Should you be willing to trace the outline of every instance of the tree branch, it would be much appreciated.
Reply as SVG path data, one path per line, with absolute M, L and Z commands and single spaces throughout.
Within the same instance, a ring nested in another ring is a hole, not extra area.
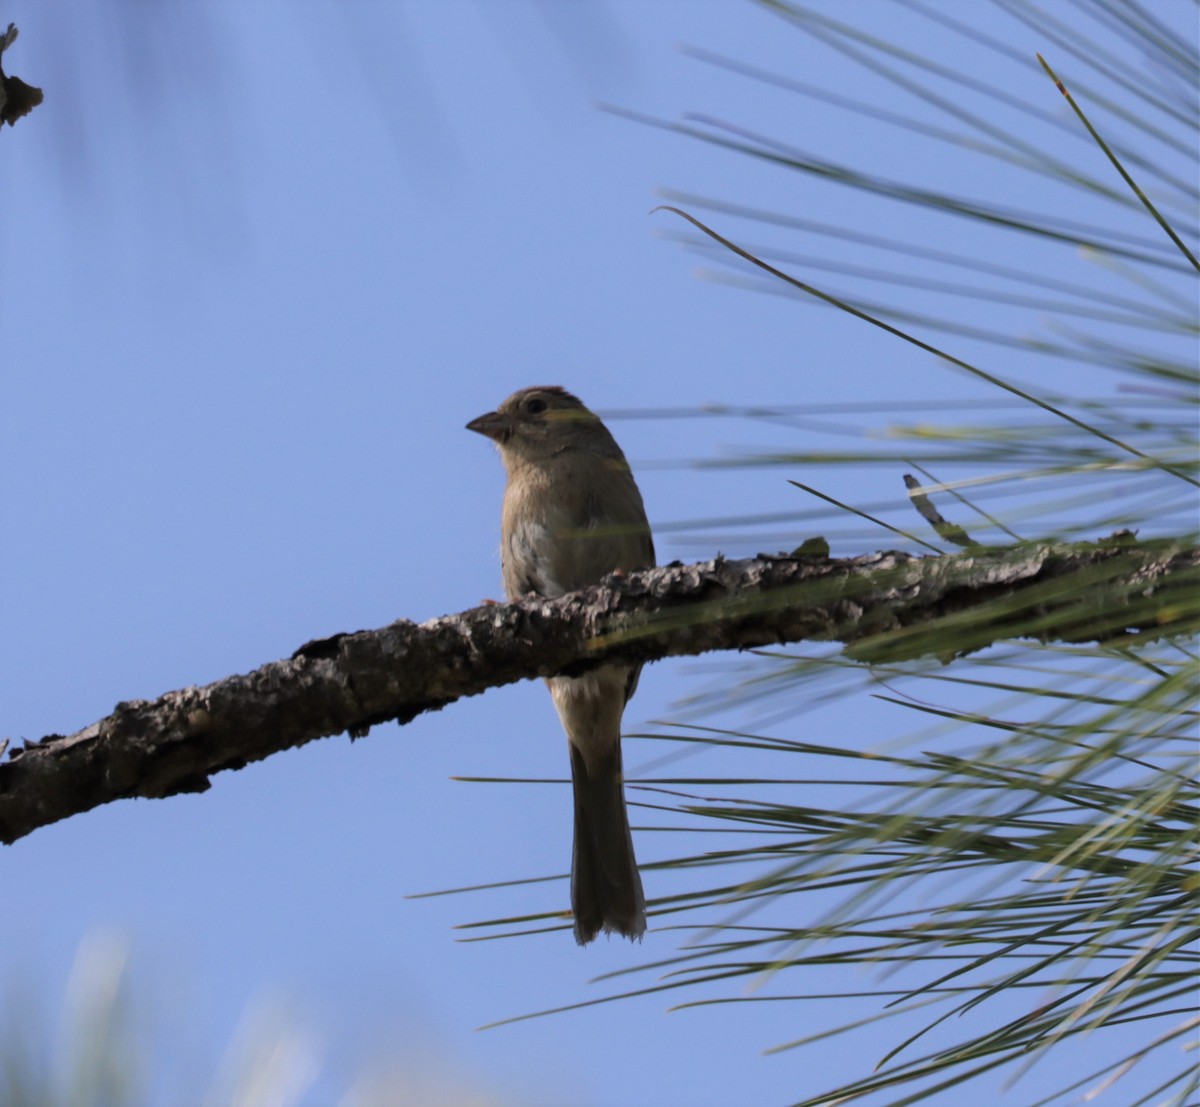
M 150 701 L 120 702 L 110 716 L 70 736 L 52 735 L 13 751 L 0 766 L 0 841 L 10 844 L 33 830 L 118 798 L 156 798 L 208 789 L 210 776 L 344 730 L 361 737 L 376 723 L 409 720 L 461 698 L 521 679 L 580 672 L 606 661 L 639 661 L 808 640 L 843 642 L 851 656 L 867 662 L 932 655 L 947 660 L 1011 637 L 1131 643 L 1161 636 L 1194 633 L 1200 624 L 1200 549 L 1177 542 L 1138 543 L 1125 534 L 1099 544 L 1033 544 L 934 557 L 888 552 L 847 559 L 783 556 L 671 566 L 607 579 L 597 586 L 552 600 L 533 597 L 510 605 L 487 605 L 417 625 L 403 619 L 381 629 L 340 635 L 306 644 L 290 658 L 201 687 L 189 687 Z
M 19 32 L 15 24 L 10 23 L 4 33 L 0 35 L 0 129 L 6 121 L 10 127 L 14 125 L 16 120 L 26 115 L 43 101 L 43 93 L 41 89 L 28 85 L 19 78 L 3 73 L 2 54 L 16 41 Z

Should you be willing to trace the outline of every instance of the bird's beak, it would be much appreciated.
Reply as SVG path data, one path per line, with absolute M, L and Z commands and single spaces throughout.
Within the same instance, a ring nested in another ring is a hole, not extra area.
M 467 429 L 483 435 L 499 443 L 504 441 L 511 435 L 512 427 L 510 417 L 499 412 L 493 411 L 480 416 L 465 425 Z

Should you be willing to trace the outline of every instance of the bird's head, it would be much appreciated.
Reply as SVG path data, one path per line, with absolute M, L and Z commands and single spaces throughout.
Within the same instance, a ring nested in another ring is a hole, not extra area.
M 575 396 L 559 386 L 534 386 L 517 391 L 503 401 L 495 411 L 481 415 L 467 424 L 467 428 L 494 440 L 506 461 L 522 461 L 536 464 L 571 449 L 590 450 L 605 456 L 620 455 L 619 449 L 599 418 Z

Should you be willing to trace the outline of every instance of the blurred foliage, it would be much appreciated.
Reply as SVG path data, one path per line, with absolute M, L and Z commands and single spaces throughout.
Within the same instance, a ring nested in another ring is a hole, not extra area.
M 160 985 L 148 989 L 150 957 L 139 967 L 127 939 L 115 930 L 92 931 L 80 945 L 58 1010 L 41 986 L 32 994 L 8 984 L 0 1013 L 0 1103 L 5 1107 L 148 1107 L 162 1103 L 188 1107 L 291 1107 L 312 1101 L 344 1107 L 393 1107 L 416 1104 L 428 1107 L 494 1107 L 502 1101 L 495 1093 L 477 1087 L 451 1058 L 410 1046 L 356 1053 L 353 1065 L 339 1064 L 296 1000 L 281 994 L 259 994 L 244 1008 L 221 1059 L 197 1076 L 187 1039 L 190 1029 Z M 179 983 L 160 967 L 152 975 L 160 982 Z M 195 1000 L 188 1000 L 182 1011 L 186 1019 Z
M 655 528 L 697 548 L 822 536 L 838 551 L 912 532 L 911 549 L 965 531 L 985 545 L 1059 537 L 1101 538 L 1118 529 L 1195 544 L 1197 511 L 1197 141 L 1200 75 L 1193 4 L 1144 6 L 1131 0 L 996 0 L 986 21 L 970 22 L 985 7 L 892 0 L 895 36 L 872 31 L 874 7 L 761 1 L 796 41 L 794 73 L 692 48 L 694 59 L 784 98 L 803 135 L 855 134 L 864 164 L 847 164 L 740 121 L 693 113 L 675 121 L 621 113 L 794 177 L 797 212 L 669 189 L 664 200 L 689 222 L 667 233 L 703 260 L 707 279 L 849 313 L 979 383 L 969 399 L 926 399 L 915 384 L 905 397 L 815 407 L 782 384 L 780 406 L 626 413 L 641 417 L 751 420 L 762 431 L 848 441 L 842 448 L 768 451 L 699 465 L 775 467 L 809 480 L 847 466 L 874 474 L 879 499 L 849 506 L 820 492 L 805 506 L 750 516 L 698 517 Z M 637 830 L 643 860 L 672 829 L 689 845 L 686 853 L 648 866 L 647 888 L 678 888 L 652 902 L 652 928 L 686 938 L 678 953 L 627 971 L 633 982 L 612 997 L 674 991 L 683 1005 L 771 1005 L 783 1050 L 857 1032 L 866 1074 L 835 1087 L 796 1088 L 800 1103 L 914 1103 L 952 1087 L 979 1098 L 974 1079 L 1016 1081 L 1030 1065 L 1050 1063 L 1060 1090 L 1038 1103 L 1195 1104 L 1196 977 L 1200 784 L 1196 777 L 1198 665 L 1193 640 L 1156 643 L 1005 644 L 954 662 L 860 665 L 827 648 L 777 649 L 711 675 L 676 724 L 637 737 L 663 745 L 658 770 L 702 751 L 737 769 L 728 775 L 639 775 L 629 795 L 658 825 Z M 845 737 L 806 742 L 764 733 L 804 722 L 836 703 Z M 843 55 L 846 78 L 833 89 L 804 82 L 804 44 Z M 836 225 L 811 217 L 831 188 L 856 192 L 858 221 Z M 812 995 L 803 982 L 814 965 L 843 967 L 848 983 L 838 994 Z M 478 924 L 511 935 L 564 926 L 550 913 Z M 899 483 L 901 472 L 921 474 L 909 487 L 949 518 L 921 523 Z M 950 150 L 953 182 L 921 179 L 922 166 Z M 710 726 L 714 712 L 736 708 L 754 720 L 744 731 Z M 1026 43 L 1029 29 L 1076 107 L 1069 106 Z M 942 656 L 953 657 L 967 627 L 946 625 Z M 1035 630 L 1034 610 L 1013 614 L 1013 638 Z
M 5 1016 L 3 1030 L 4 1049 L 0 1051 L 0 1103 L 22 1107 L 122 1107 L 143 1101 L 143 1079 L 147 1053 L 138 1043 L 128 985 L 128 947 L 123 940 L 112 932 L 95 932 L 80 945 L 70 976 L 56 1032 L 38 1024 L 47 1016 L 44 995 L 17 995 L 10 984 L 3 1009 Z

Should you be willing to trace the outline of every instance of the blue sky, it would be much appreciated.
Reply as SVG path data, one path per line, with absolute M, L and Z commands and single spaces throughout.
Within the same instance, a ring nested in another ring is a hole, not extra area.
M 699 262 L 664 236 L 684 227 L 654 207 L 664 186 L 971 250 L 984 240 L 965 224 L 948 243 L 926 213 L 870 199 L 599 110 L 600 102 L 674 120 L 686 111 L 716 116 L 877 172 L 1031 206 L 1041 197 L 1020 173 L 983 182 L 962 150 L 920 143 L 701 63 L 676 48 L 694 44 L 909 111 L 923 110 L 757 6 L 716 0 L 552 4 L 532 2 L 77 4 L 9 0 L 0 15 L 22 29 L 5 68 L 46 89 L 45 104 L 0 137 L 0 353 L 5 540 L 2 733 L 17 738 L 75 731 L 124 701 L 249 670 L 321 635 L 458 611 L 500 594 L 497 548 L 502 469 L 488 444 L 462 427 L 521 385 L 563 383 L 600 411 L 711 405 L 991 400 L 989 389 L 841 314 L 693 278 Z M 566 880 L 461 896 L 412 900 L 415 893 L 566 872 L 570 797 L 564 785 L 471 785 L 451 776 L 565 777 L 567 753 L 545 689 L 532 683 L 498 690 L 353 743 L 339 736 L 217 778 L 206 795 L 114 804 L 37 832 L 0 855 L 7 919 L 0 975 L 30 1025 L 53 1027 L 78 949 L 129 949 L 135 1023 L 153 1058 L 148 1103 L 185 1104 L 210 1086 L 247 1018 L 287 1027 L 298 1056 L 320 1061 L 298 1104 L 332 1103 L 362 1072 L 384 1072 L 418 1102 L 557 1105 L 784 1103 L 862 1071 L 875 1057 L 840 1043 L 764 1057 L 761 1051 L 847 1016 L 849 1008 L 755 1004 L 668 1013 L 671 995 L 642 997 L 478 1033 L 484 1022 L 610 994 L 594 977 L 674 953 L 684 933 L 652 928 L 640 949 L 616 940 L 577 950 L 568 933 L 464 944 L 457 924 L 566 904 Z M 846 445 L 841 438 L 716 417 L 610 422 L 638 474 L 663 561 L 717 552 L 673 537 L 672 523 L 800 508 L 789 475 L 860 503 L 899 494 L 857 470 L 695 469 L 684 461 Z M 1061 112 L 1050 83 L 917 21 L 901 4 L 850 5 L 875 33 L 966 64 Z M 625 718 L 630 731 L 674 716 L 679 699 L 724 679 L 712 659 L 651 667 Z M 848 742 L 882 724 L 880 704 L 845 700 L 779 723 L 779 733 Z M 662 812 L 633 809 L 644 864 L 693 848 Z M 1047 44 L 987 4 L 960 6 L 1029 54 Z M 1052 261 L 1047 244 L 987 239 L 990 258 Z M 626 773 L 635 778 L 662 750 L 627 742 Z M 1077 382 L 1068 368 L 1046 386 L 1111 390 L 1108 378 Z M 893 537 L 864 535 L 841 555 L 892 545 Z M 728 219 L 720 225 L 761 243 L 767 231 Z M 725 538 L 724 553 L 755 553 L 754 537 Z M 678 879 L 647 871 L 650 898 Z M 1043 1084 L 1036 1071 L 1014 1093 L 1021 1103 Z M 1097 173 L 1093 147 L 1063 144 Z M 822 975 L 804 987 L 832 991 L 845 979 Z M 1014 352 L 1009 373 L 1043 372 Z

